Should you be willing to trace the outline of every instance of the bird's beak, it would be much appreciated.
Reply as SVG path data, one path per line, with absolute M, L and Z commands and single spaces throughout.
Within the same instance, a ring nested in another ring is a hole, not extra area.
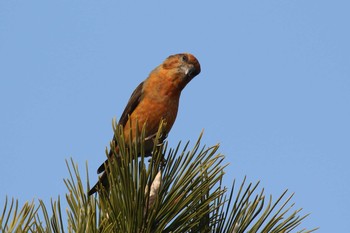
M 187 66 L 186 65 L 185 71 L 185 75 L 188 77 L 192 78 L 199 74 L 200 72 L 200 66 L 196 64 L 196 65 L 191 64 Z

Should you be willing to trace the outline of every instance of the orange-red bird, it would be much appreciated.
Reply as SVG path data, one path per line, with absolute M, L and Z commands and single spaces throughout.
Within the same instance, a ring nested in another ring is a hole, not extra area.
M 124 138 L 129 138 L 130 131 L 131 129 L 132 135 L 136 135 L 136 129 L 140 133 L 145 123 L 145 154 L 151 154 L 153 147 L 153 141 L 158 129 L 159 125 L 162 120 L 166 123 L 163 133 L 167 135 L 171 129 L 176 119 L 181 91 L 195 76 L 199 74 L 201 69 L 198 60 L 191 54 L 187 53 L 183 53 L 169 56 L 164 62 L 154 69 L 144 81 L 139 84 L 132 94 L 125 109 L 118 123 L 123 126 L 124 134 Z M 105 170 L 106 162 L 99 167 L 98 173 L 104 172 L 95 186 L 88 193 L 90 196 L 98 190 L 100 181 L 104 187 L 108 184 L 107 176 Z M 116 154 L 118 154 L 118 146 L 116 146 Z M 109 156 L 114 155 L 110 150 Z M 138 129 L 135 128 L 138 124 Z

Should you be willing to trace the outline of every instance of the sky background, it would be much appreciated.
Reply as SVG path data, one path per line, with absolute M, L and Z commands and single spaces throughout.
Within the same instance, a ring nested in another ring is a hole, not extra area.
M 271 194 L 276 198 L 286 189 L 295 194 L 293 200 L 296 204 L 295 209 L 303 208 L 303 214 L 312 213 L 301 225 L 307 228 L 321 227 L 318 232 L 347 232 L 350 218 L 350 107 L 350 56 L 350 1 L 301 0 L 199 1 L 94 1 L 0 0 L 0 210 L 6 196 L 18 198 L 20 202 L 40 198 L 48 204 L 51 197 L 64 196 L 66 189 L 62 179 L 69 177 L 64 160 L 72 157 L 78 164 L 83 175 L 87 160 L 91 183 L 97 181 L 95 170 L 105 158 L 104 151 L 112 137 L 112 117 L 119 118 L 134 88 L 158 65 L 169 55 L 182 52 L 192 52 L 201 63 L 202 71 L 183 91 L 177 120 L 168 138 L 170 146 L 176 146 L 179 140 L 195 142 L 203 128 L 205 132 L 202 143 L 209 146 L 220 142 L 220 152 L 226 155 L 226 162 L 231 164 L 226 168 L 225 182 L 230 186 L 234 177 L 240 183 L 245 175 L 250 183 L 260 181 L 267 195 Z

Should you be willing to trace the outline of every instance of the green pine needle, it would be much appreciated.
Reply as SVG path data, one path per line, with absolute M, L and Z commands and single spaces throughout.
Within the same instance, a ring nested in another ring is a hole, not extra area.
M 219 145 L 215 145 L 211 147 L 201 146 L 202 132 L 192 149 L 188 151 L 189 143 L 182 146 L 180 142 L 175 149 L 168 149 L 167 142 L 155 145 L 153 149 L 152 158 L 146 158 L 143 142 L 145 135 L 145 129 L 136 135 L 136 143 L 125 143 L 132 141 L 123 137 L 123 128 L 113 120 L 113 127 L 121 158 L 119 162 L 112 160 L 108 163 L 109 188 L 100 190 L 98 195 L 88 197 L 87 192 L 91 187 L 88 180 L 86 185 L 82 182 L 78 167 L 73 160 L 66 161 L 69 177 L 63 181 L 67 188 L 65 213 L 62 209 L 61 199 L 51 200 L 51 208 L 47 209 L 43 200 L 39 200 L 39 204 L 37 208 L 34 201 L 26 203 L 20 208 L 17 200 L 10 200 L 6 197 L 0 220 L 0 232 L 55 232 L 59 233 L 68 232 L 130 232 L 151 233 L 164 232 L 210 232 L 215 233 L 230 232 L 300 232 L 304 233 L 316 230 L 297 229 L 308 215 L 301 215 L 301 209 L 294 210 L 294 203 L 290 203 L 293 194 L 287 196 L 287 190 L 274 200 L 270 195 L 267 199 L 263 189 L 258 189 L 259 183 L 253 184 L 246 184 L 246 177 L 237 189 L 234 180 L 229 193 L 223 183 L 224 170 L 226 166 L 224 156 L 218 153 Z M 161 136 L 162 122 L 155 140 L 160 141 Z M 89 175 L 86 164 L 86 177 L 89 181 Z M 111 145 L 112 150 L 116 146 L 113 141 Z

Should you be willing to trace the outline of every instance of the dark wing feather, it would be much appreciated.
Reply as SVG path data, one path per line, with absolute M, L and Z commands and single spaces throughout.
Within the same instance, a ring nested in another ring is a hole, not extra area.
M 123 112 L 119 121 L 119 124 L 123 126 L 127 123 L 128 119 L 128 118 L 138 105 L 140 102 L 142 98 L 142 94 L 143 84 L 145 82 L 141 82 L 134 91 L 131 96 L 126 107 Z
M 136 88 L 133 92 L 129 100 L 127 105 L 122 114 L 118 124 L 125 126 L 127 122 L 129 117 L 138 105 L 142 99 L 143 82 L 141 82 Z M 98 174 L 104 171 L 105 171 L 105 164 L 107 164 L 108 160 L 108 159 L 104 162 L 106 163 L 101 164 L 97 171 Z M 110 157 L 112 155 L 112 151 L 110 151 L 109 154 Z M 113 141 L 115 141 L 115 136 L 113 136 Z

